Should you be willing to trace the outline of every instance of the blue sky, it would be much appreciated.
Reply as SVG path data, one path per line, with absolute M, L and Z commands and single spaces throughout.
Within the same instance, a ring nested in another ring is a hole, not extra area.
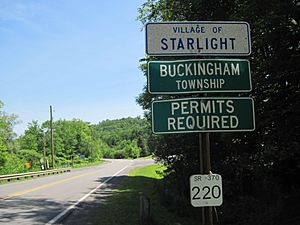
M 49 118 L 49 106 L 52 105 L 54 110 L 54 119 L 71 119 L 75 118 L 94 123 L 107 119 L 140 116 L 144 115 L 142 109 L 135 101 L 135 97 L 141 92 L 146 80 L 139 68 L 139 59 L 144 58 L 144 33 L 141 29 L 143 24 L 135 19 L 138 14 L 137 9 L 146 1 L 138 0 L 112 0 L 108 1 L 92 0 L 0 0 L 0 100 L 4 102 L 5 106 L 3 110 L 10 114 L 15 113 L 22 122 L 15 126 L 15 131 L 20 135 L 26 128 L 28 123 L 35 119 L 41 123 Z

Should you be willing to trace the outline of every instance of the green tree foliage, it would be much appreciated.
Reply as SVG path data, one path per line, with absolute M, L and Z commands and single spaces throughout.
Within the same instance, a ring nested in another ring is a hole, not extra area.
M 16 135 L 13 130 L 14 125 L 19 121 L 16 120 L 17 116 L 13 114 L 11 115 L 7 114 L 5 111 L 1 111 L 4 106 L 3 102 L 0 101 L 0 174 L 14 173 L 25 172 L 24 163 L 25 162 L 24 158 L 17 154 L 18 152 L 19 146 L 17 141 L 16 143 Z
M 150 150 L 148 146 L 148 141 L 150 130 L 148 121 L 144 119 L 138 118 L 122 118 L 124 119 L 110 120 L 106 120 L 96 125 L 93 125 L 93 133 L 94 139 L 99 139 L 103 141 L 107 145 L 104 154 L 105 157 L 128 158 L 135 158 L 141 156 L 146 156 L 150 154 Z
M 4 163 L 1 167 L 0 165 L 0 174 L 12 174 L 26 172 L 26 170 L 24 166 L 24 160 L 17 156 L 19 155 L 15 154 L 11 154 L 5 153 L 1 155 L 3 156 L 2 160 L 4 161 Z
M 259 0 L 250 1 L 240 0 L 199 0 L 148 0 L 139 10 L 139 19 L 144 23 L 150 21 L 248 21 L 251 27 L 252 53 L 249 59 L 251 63 L 253 91 L 249 94 L 240 94 L 240 96 L 250 95 L 255 99 L 256 117 L 256 131 L 249 133 L 231 133 L 211 134 L 211 145 L 213 164 L 213 172 L 220 172 L 224 177 L 224 185 L 225 195 L 224 206 L 220 209 L 223 214 L 223 221 L 232 224 L 261 224 L 261 220 L 264 216 L 264 224 L 277 224 L 281 215 L 287 215 L 288 208 L 284 204 L 299 208 L 292 196 L 300 187 L 300 153 L 299 149 L 300 99 L 299 91 L 300 61 L 300 1 L 288 0 L 284 1 L 276 0 L 263 1 Z M 168 166 L 168 176 L 166 190 L 174 187 L 175 199 L 183 204 L 178 204 L 177 210 L 182 211 L 184 205 L 188 205 L 189 194 L 187 181 L 190 174 L 198 171 L 197 153 L 198 139 L 197 135 L 165 135 L 163 136 L 153 136 L 150 142 L 155 148 L 158 156 Z M 140 105 L 149 112 L 151 106 L 150 102 L 155 98 L 164 96 L 151 96 L 145 88 L 137 100 Z M 172 57 L 159 57 L 158 59 L 169 59 Z M 142 69 L 146 74 L 146 66 L 142 65 Z M 187 210 L 183 213 L 188 213 L 193 210 Z M 149 60 L 155 57 L 144 59 Z
M 92 125 L 79 119 L 67 120 L 58 120 L 53 122 L 53 140 L 55 152 L 55 161 L 57 166 L 63 165 L 65 166 L 68 162 L 79 163 L 84 160 L 85 161 L 93 162 L 98 161 L 104 157 L 109 158 L 136 158 L 142 155 L 143 156 L 149 155 L 148 139 L 150 131 L 147 120 L 138 118 L 125 118 L 118 120 L 106 120 L 96 125 Z M 41 125 L 36 121 L 32 121 L 28 126 L 23 135 L 16 139 L 16 135 L 13 131 L 13 126 L 16 122 L 16 116 L 8 114 L 2 111 L 3 103 L 0 101 L 0 174 L 23 172 L 27 171 L 24 166 L 26 162 L 31 162 L 34 169 L 40 169 L 41 159 L 44 160 L 44 148 L 46 153 L 46 157 L 51 163 L 52 155 L 50 121 L 44 121 Z
M 32 123 L 29 123 L 28 126 L 27 130 L 25 131 L 24 135 L 20 136 L 18 140 L 19 142 L 20 149 L 34 150 L 34 151 L 38 152 L 42 152 L 43 150 L 43 135 L 44 137 L 43 131 L 41 127 L 38 123 L 38 121 L 32 121 Z
M 85 158 L 90 161 L 97 161 L 101 159 L 103 155 L 103 144 L 101 140 L 93 139 L 91 126 L 89 123 L 76 119 L 72 120 L 60 120 L 53 122 L 53 140 L 55 152 L 55 159 L 58 164 L 65 164 L 76 159 L 80 160 L 81 154 Z M 50 121 L 47 121 L 42 124 L 42 126 L 45 131 L 45 144 L 47 155 L 51 156 L 51 138 Z
M 33 167 L 33 168 L 38 169 L 40 168 L 40 159 L 42 158 L 43 154 L 44 136 L 43 131 L 41 127 L 38 123 L 38 121 L 32 121 L 32 122 L 28 124 L 28 127 L 24 134 L 18 138 L 19 149 L 17 152 L 16 156 L 21 160 L 24 162 L 31 162 Z
M 67 158 L 73 155 L 78 155 L 83 154 L 87 157 L 91 156 L 90 147 L 92 141 L 91 134 L 91 130 L 89 124 L 80 120 L 73 119 L 72 121 L 62 120 L 55 121 L 53 125 L 54 129 L 54 143 L 57 157 L 63 157 Z
M 13 131 L 13 126 L 17 123 L 16 118 L 17 120 L 17 116 L 13 114 L 12 115 L 8 115 L 6 112 L 2 111 L 3 106 L 4 108 L 4 104 L 1 100 L 0 102 L 0 152 L 5 152 L 10 151 L 8 152 L 13 153 L 16 149 L 16 148 L 13 141 L 16 136 L 16 135 Z
M 9 171 L 16 172 L 20 170 L 12 169 L 15 167 L 14 166 L 22 164 L 21 160 L 14 154 L 17 150 L 17 145 L 16 145 L 14 140 L 16 136 L 16 135 L 13 131 L 13 127 L 17 122 L 16 120 L 17 116 L 13 114 L 9 115 L 4 111 L 1 109 L 5 106 L 4 105 L 2 101 L 0 101 L 0 174 L 5 174 L 9 172 Z
M 40 168 L 40 159 L 42 158 L 42 154 L 34 150 L 29 150 L 23 149 L 19 151 L 18 151 L 17 155 L 22 161 L 29 162 L 31 163 L 33 168 L 41 169 Z

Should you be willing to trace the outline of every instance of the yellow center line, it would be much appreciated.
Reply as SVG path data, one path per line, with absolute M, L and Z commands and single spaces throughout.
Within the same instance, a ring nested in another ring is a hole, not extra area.
M 50 183 L 43 185 L 30 189 L 18 192 L 16 192 L 5 197 L 0 197 L 0 200 L 6 200 L 15 197 L 23 195 L 29 193 L 45 188 L 58 184 L 68 181 L 80 178 L 81 177 L 85 176 L 99 172 L 100 171 L 95 171 L 88 173 L 79 175 L 72 177 L 60 180 Z

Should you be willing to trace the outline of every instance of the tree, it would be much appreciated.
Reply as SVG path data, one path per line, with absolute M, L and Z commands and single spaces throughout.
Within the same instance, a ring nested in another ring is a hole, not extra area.
M 16 136 L 16 135 L 13 131 L 13 126 L 17 123 L 16 118 L 17 120 L 17 116 L 13 114 L 11 115 L 9 115 L 5 112 L 1 110 L 4 106 L 4 104 L 1 100 L 0 102 L 0 153 L 1 151 L 4 152 L 8 151 L 11 153 L 15 152 L 16 148 L 14 144 L 14 139 Z
M 31 150 L 42 153 L 41 152 L 43 151 L 43 140 L 44 136 L 43 131 L 41 127 L 38 123 L 38 121 L 32 121 L 32 122 L 28 124 L 28 127 L 24 134 L 19 139 L 20 150 L 21 149 Z
M 8 171 L 4 168 L 6 167 L 10 167 L 15 164 L 19 163 L 15 160 L 11 160 L 16 158 L 13 157 L 13 156 L 17 149 L 17 147 L 15 143 L 15 139 L 16 135 L 13 131 L 13 127 L 17 122 L 16 120 L 17 116 L 13 114 L 9 116 L 6 112 L 2 111 L 3 106 L 4 108 L 4 104 L 1 100 L 0 102 L 0 174 L 4 174 Z
M 150 154 L 150 150 L 147 141 L 149 137 L 150 129 L 148 121 L 144 119 L 138 118 L 121 118 L 123 119 L 111 120 L 107 120 L 103 121 L 96 125 L 92 125 L 93 135 L 93 139 L 102 140 L 106 145 L 104 153 L 104 157 L 109 157 L 128 158 L 126 157 L 135 158 L 141 155 L 145 156 Z
M 66 120 L 59 120 L 54 122 L 53 126 L 55 130 L 54 133 L 54 140 L 55 152 L 56 156 L 60 158 L 65 160 L 67 159 L 71 159 L 71 156 L 83 154 L 87 157 L 91 156 L 92 136 L 91 129 L 89 124 L 83 121 L 76 119 L 70 121 Z M 43 125 L 43 127 L 48 127 L 50 121 L 46 121 Z M 46 140 L 50 140 L 49 138 Z
M 252 73 L 252 80 L 253 90 L 251 94 L 255 101 L 256 115 L 256 131 L 251 133 L 232 133 L 212 134 L 212 146 L 213 171 L 221 171 L 224 178 L 225 200 L 230 199 L 231 204 L 236 200 L 239 204 L 231 209 L 236 211 L 226 218 L 232 223 L 253 224 L 258 223 L 252 215 L 259 212 L 255 207 L 260 204 L 260 212 L 265 209 L 274 210 L 273 214 L 280 214 L 284 209 L 283 205 L 276 209 L 272 205 L 282 203 L 286 196 L 285 191 L 291 191 L 299 188 L 300 156 L 299 146 L 300 102 L 299 88 L 300 54 L 300 6 L 299 1 L 289 0 L 285 1 L 275 0 L 268 1 L 222 0 L 203 0 L 199 1 L 191 0 L 148 0 L 139 10 L 139 18 L 143 23 L 153 21 L 248 21 L 251 27 L 252 51 L 250 58 Z M 188 187 L 186 181 L 190 174 L 197 170 L 197 137 L 192 135 L 165 135 L 159 137 L 153 136 L 151 142 L 155 147 L 157 155 L 168 166 L 168 178 L 166 182 L 170 184 L 167 188 L 175 187 L 174 192 L 176 196 L 184 196 L 188 200 Z M 151 101 L 156 98 L 165 98 L 165 96 L 150 95 L 145 88 L 137 101 L 145 109 L 150 111 Z M 247 201 L 237 201 L 242 198 L 248 199 L 248 206 L 253 212 L 239 213 L 245 208 Z M 270 224 L 274 217 L 269 216 L 265 224 Z M 155 57 L 157 59 L 174 59 L 174 57 Z M 230 208 L 229 204 L 224 206 L 223 212 Z M 146 65 L 142 65 L 142 70 L 146 73 Z M 144 61 L 154 59 L 154 57 L 148 57 Z M 263 218 L 265 212 L 261 212 Z M 238 94 L 242 96 L 246 94 Z

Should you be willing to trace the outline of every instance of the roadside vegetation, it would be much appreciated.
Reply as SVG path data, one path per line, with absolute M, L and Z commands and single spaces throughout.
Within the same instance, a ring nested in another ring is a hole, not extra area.
M 150 200 L 150 220 L 152 225 L 175 225 L 173 224 L 189 225 L 200 224 L 186 217 L 181 217 L 167 208 L 168 202 L 163 202 L 158 190 L 163 188 L 163 172 L 166 168 L 162 165 L 156 165 L 158 164 L 135 169 L 130 172 L 128 177 L 124 178 L 119 188 L 113 191 L 112 196 L 108 197 L 105 204 L 101 208 L 98 216 L 94 217 L 93 224 L 114 225 L 139 225 L 140 223 L 139 217 L 140 203 L 140 194 L 146 197 Z
M 54 135 L 55 163 L 55 168 L 66 167 L 72 167 L 76 168 L 86 166 L 96 165 L 102 162 L 102 158 L 131 158 L 144 157 L 150 155 L 150 151 L 148 146 L 149 126 L 147 120 L 139 118 L 124 118 L 116 120 L 107 120 L 94 125 L 77 119 L 69 120 L 58 120 L 53 122 Z M 33 121 L 29 124 L 23 135 L 17 137 L 13 130 L 13 126 L 17 123 L 17 115 L 8 115 L 3 109 L 4 105 L 0 100 L 0 174 L 6 174 L 21 173 L 40 170 L 45 165 L 44 158 L 46 158 L 46 167 L 52 168 L 52 162 L 50 130 L 50 122 L 46 121 L 40 124 L 38 121 Z M 44 148 L 46 156 L 44 156 Z

